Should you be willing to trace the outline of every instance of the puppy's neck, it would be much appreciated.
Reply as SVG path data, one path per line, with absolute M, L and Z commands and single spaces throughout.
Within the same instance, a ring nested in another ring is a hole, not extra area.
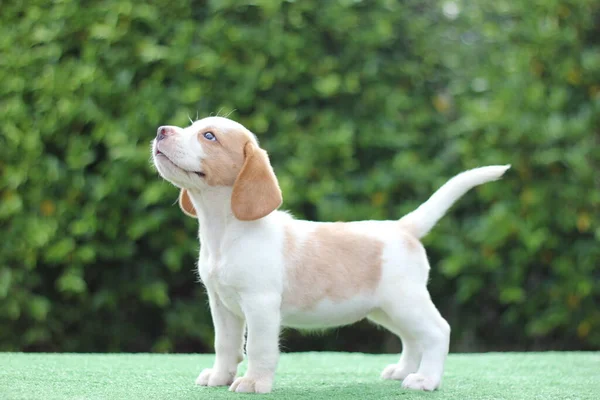
M 237 221 L 231 209 L 231 200 L 232 188 L 220 186 L 206 188 L 201 191 L 196 191 L 188 190 L 190 197 L 196 211 L 199 223 L 199 236 L 202 246 L 207 246 L 209 250 L 217 252 L 221 242 L 229 226 Z

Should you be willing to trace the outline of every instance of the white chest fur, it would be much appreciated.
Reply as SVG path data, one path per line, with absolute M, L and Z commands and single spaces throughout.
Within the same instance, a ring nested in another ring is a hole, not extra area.
M 209 292 L 217 296 L 221 303 L 228 309 L 239 317 L 243 317 L 243 313 L 240 304 L 240 299 L 235 276 L 233 268 L 228 268 L 222 257 L 213 257 L 207 256 L 201 249 L 200 256 L 200 261 L 198 267 L 199 275 L 203 283 Z

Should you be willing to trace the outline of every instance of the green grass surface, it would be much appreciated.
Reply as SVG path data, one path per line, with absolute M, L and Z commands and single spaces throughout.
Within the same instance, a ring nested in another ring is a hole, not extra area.
M 256 397 L 291 399 L 566 399 L 600 399 L 600 353 L 549 353 L 515 353 L 453 354 L 449 356 L 442 390 L 431 393 L 415 392 L 401 389 L 399 382 L 379 380 L 379 374 L 384 366 L 397 360 L 395 355 L 371 355 L 340 353 L 299 353 L 282 355 L 273 392 L 267 395 L 230 394 L 226 388 L 210 388 L 194 386 L 194 379 L 202 368 L 212 366 L 213 355 L 85 354 L 38 354 L 0 353 L 0 399 L 112 399 L 226 399 Z

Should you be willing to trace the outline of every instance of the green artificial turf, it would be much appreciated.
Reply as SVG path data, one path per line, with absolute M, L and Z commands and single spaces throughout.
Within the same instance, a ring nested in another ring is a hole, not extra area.
M 212 399 L 255 398 L 300 399 L 539 399 L 600 399 L 600 353 L 573 353 L 549 352 L 545 353 L 513 353 L 453 354 L 448 357 L 442 390 L 431 393 L 415 392 L 402 389 L 398 381 L 380 381 L 379 374 L 385 365 L 397 361 L 397 355 L 367 355 L 355 353 L 299 353 L 282 355 L 276 376 L 274 391 L 267 395 L 230 394 L 226 388 L 210 388 L 194 386 L 194 379 L 202 368 L 211 366 L 214 355 L 90 354 L 42 354 L 0 353 L 0 400 L 23 399 L 142 399 Z

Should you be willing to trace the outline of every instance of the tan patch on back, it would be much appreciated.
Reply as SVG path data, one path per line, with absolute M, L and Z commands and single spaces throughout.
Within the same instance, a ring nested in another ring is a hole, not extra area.
M 368 236 L 353 232 L 343 223 L 328 223 L 320 226 L 313 232 L 301 241 L 293 232 L 289 226 L 285 226 L 285 240 L 284 253 L 288 285 L 283 296 L 283 303 L 297 308 L 308 309 L 313 307 L 322 300 L 328 299 L 334 302 L 338 302 L 349 299 L 358 294 L 371 294 L 377 287 L 381 277 L 383 244 L 381 241 Z
M 198 133 L 198 138 L 206 155 L 202 162 L 202 170 L 205 174 L 205 179 L 208 184 L 212 186 L 233 186 L 234 183 L 244 163 L 244 147 L 247 142 L 254 140 L 250 133 L 242 130 L 234 129 L 221 130 L 215 127 L 204 129 Z M 217 141 L 211 141 L 204 139 L 203 134 L 206 132 L 212 132 L 216 137 Z

